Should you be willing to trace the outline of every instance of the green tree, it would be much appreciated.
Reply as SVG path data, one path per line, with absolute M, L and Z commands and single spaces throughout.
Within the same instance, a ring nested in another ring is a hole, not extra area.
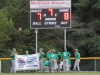
M 29 0 L 11 0 L 9 4 L 4 7 L 4 9 L 8 11 L 9 12 L 8 17 L 13 19 L 14 23 L 14 27 L 17 28 L 21 27 L 24 28 L 28 28 L 28 30 L 30 26 L 29 25 L 30 20 L 29 22 L 30 18 L 30 14 L 29 5 Z
M 9 52 L 7 49 L 6 43 L 10 40 L 11 40 L 11 35 L 13 31 L 13 26 L 14 24 L 12 20 L 7 18 L 6 12 L 5 12 L 2 10 L 0 10 L 0 53 L 1 57 L 2 55 L 6 55 L 7 52 Z M 4 53 L 5 53 L 6 54 L 4 54 Z
M 76 48 L 79 48 L 80 52 L 81 52 L 82 56 L 99 56 L 100 54 L 100 48 L 99 50 L 100 42 L 99 40 L 100 36 L 99 32 L 100 26 L 99 28 L 100 24 L 100 13 L 99 15 L 100 9 L 100 0 L 77 0 L 77 2 L 72 5 L 76 8 L 75 9 L 74 14 L 79 18 L 76 20 L 80 22 L 80 24 L 74 27 L 73 27 L 72 31 L 73 30 L 68 36 L 68 39 L 74 41 L 72 42 L 74 46 L 75 45 Z

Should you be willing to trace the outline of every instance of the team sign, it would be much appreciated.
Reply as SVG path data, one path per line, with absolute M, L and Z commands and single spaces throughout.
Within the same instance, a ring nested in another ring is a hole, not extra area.
M 15 71 L 28 70 L 38 70 L 40 68 L 39 65 L 39 54 L 34 54 L 30 55 L 26 55 L 28 56 L 24 55 L 16 55 L 15 58 Z
M 68 1 L 30 1 L 30 28 L 33 29 L 37 29 L 35 28 L 40 29 L 55 28 L 71 28 L 71 0 L 66 0 Z

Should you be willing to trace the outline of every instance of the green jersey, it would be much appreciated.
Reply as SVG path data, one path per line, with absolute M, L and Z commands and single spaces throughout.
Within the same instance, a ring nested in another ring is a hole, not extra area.
M 46 66 L 50 66 L 50 61 L 48 60 L 44 60 L 43 65 Z
M 47 52 L 46 54 L 46 58 L 49 59 L 50 59 L 51 52 Z
M 64 59 L 68 59 L 70 55 L 70 53 L 68 52 L 63 52 L 62 55 L 63 60 Z
M 71 65 L 71 60 L 72 59 L 68 58 L 68 64 Z
M 61 55 L 58 54 L 58 60 L 62 59 L 61 58 Z
M 44 52 L 40 53 L 39 59 L 43 59 L 44 57 Z
M 15 56 L 14 52 L 10 53 L 14 55 L 11 56 L 12 60 L 15 60 Z
M 58 59 L 58 55 L 53 53 L 51 53 L 50 58 L 51 59 Z
M 76 60 L 77 59 L 80 59 L 80 53 L 78 51 L 75 55 Z

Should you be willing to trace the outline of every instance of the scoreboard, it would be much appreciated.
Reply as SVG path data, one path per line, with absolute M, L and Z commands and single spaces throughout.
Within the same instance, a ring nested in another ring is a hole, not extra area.
M 30 28 L 33 29 L 43 29 L 58 28 L 71 28 L 71 0 L 66 0 L 68 1 L 30 1 Z

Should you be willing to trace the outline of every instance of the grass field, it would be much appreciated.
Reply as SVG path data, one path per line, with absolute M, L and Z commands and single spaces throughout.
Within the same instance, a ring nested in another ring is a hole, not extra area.
M 100 75 L 100 72 L 81 72 L 77 73 L 73 72 L 74 73 L 0 73 L 0 75 Z

